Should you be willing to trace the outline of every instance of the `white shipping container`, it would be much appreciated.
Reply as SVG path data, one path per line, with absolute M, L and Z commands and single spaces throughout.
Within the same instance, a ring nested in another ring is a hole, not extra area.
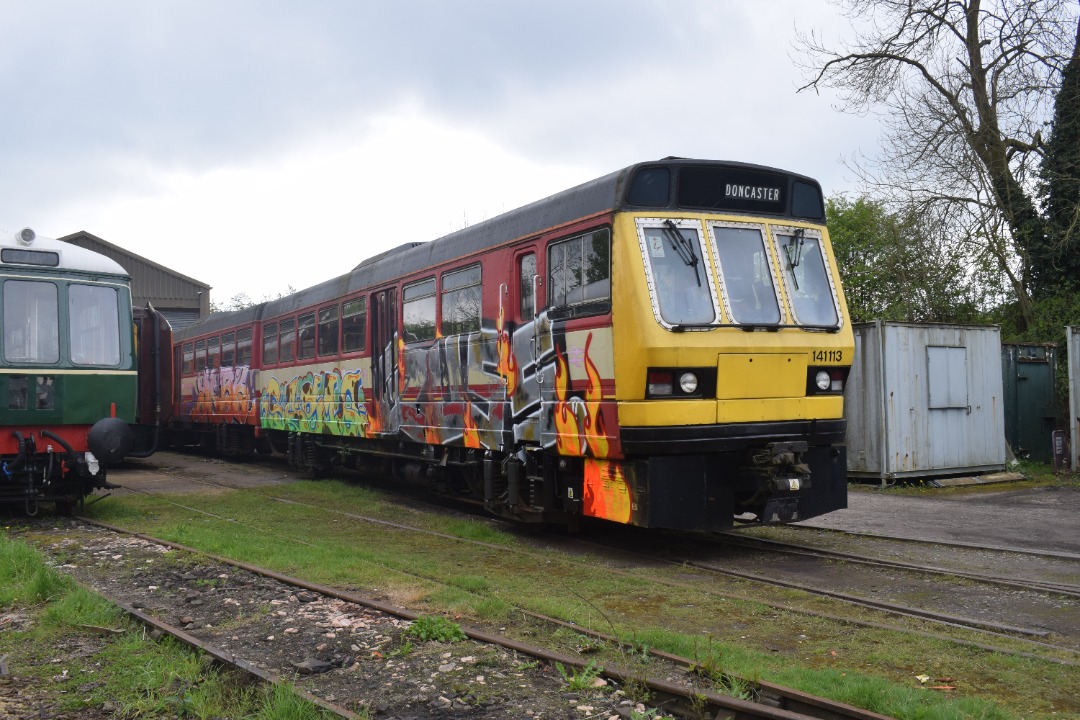
M 848 473 L 851 477 L 876 478 L 885 483 L 894 479 L 966 474 L 1003 470 L 1006 462 L 1000 332 L 997 326 L 969 326 L 878 321 L 854 325 L 855 359 L 845 391 L 845 414 L 847 418 Z

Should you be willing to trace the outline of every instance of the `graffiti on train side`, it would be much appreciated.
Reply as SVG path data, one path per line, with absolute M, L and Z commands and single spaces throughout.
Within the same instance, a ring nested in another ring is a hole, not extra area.
M 253 424 L 256 418 L 256 406 L 253 389 L 254 374 L 248 366 L 232 366 L 234 367 L 208 368 L 198 373 L 189 384 L 190 394 L 186 394 L 182 404 L 187 405 L 188 413 L 195 420 L 203 422 Z
M 265 381 L 260 408 L 262 426 L 269 429 L 311 433 L 325 433 L 340 436 L 365 437 L 369 423 L 365 400 L 362 372 L 358 369 L 344 372 L 336 368 L 332 370 L 308 372 L 283 381 L 272 375 Z

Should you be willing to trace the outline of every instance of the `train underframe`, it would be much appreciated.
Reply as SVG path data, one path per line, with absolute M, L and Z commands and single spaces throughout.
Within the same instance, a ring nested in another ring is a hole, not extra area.
M 107 488 L 105 465 L 94 457 L 92 453 L 76 451 L 68 440 L 49 430 L 25 433 L 12 430 L 18 451 L 0 456 L 0 504 L 22 504 L 27 514 L 35 515 L 42 503 L 53 503 L 58 514 L 69 516 L 83 499 L 96 490 Z
M 258 450 L 283 454 L 293 468 L 310 477 L 324 477 L 337 468 L 393 474 L 397 478 L 441 495 L 480 504 L 492 514 L 521 522 L 576 526 L 583 517 L 595 517 L 641 526 L 715 533 L 742 524 L 773 524 L 802 520 L 846 507 L 846 450 L 843 444 L 844 420 L 752 424 L 744 427 L 724 426 L 686 438 L 684 428 L 629 430 L 624 445 L 640 447 L 640 452 L 620 460 L 560 456 L 551 450 L 528 446 L 509 452 L 407 442 L 397 438 L 365 439 L 272 430 L 256 431 L 252 426 L 224 425 L 199 433 L 188 430 L 188 440 L 227 456 L 246 457 Z

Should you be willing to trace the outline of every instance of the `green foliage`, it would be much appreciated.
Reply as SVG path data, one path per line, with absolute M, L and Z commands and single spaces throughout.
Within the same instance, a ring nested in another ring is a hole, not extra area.
M 422 641 L 454 642 L 464 640 L 468 638 L 459 625 L 448 620 L 441 616 L 435 615 L 418 617 L 405 632 L 406 636 L 414 637 Z
M 1038 298 L 1057 293 L 1080 291 L 1080 26 L 1078 26 L 1077 39 L 1071 58 L 1062 75 L 1062 83 L 1055 100 L 1055 111 L 1051 133 L 1045 147 L 1045 153 L 1041 171 L 1043 199 L 1048 221 L 1047 234 L 1042 245 L 1032 248 L 1032 269 Z
M 831 240 L 843 282 L 851 319 L 856 323 L 877 319 L 918 322 L 972 322 L 979 314 L 984 294 L 962 249 L 952 243 L 940 232 L 934 233 L 935 225 L 910 208 L 892 212 L 882 203 L 863 197 L 853 201 L 842 195 L 827 200 L 827 214 Z
M 599 675 L 603 672 L 603 668 L 595 663 L 595 661 L 590 661 L 585 667 L 578 670 L 572 669 L 568 670 L 560 663 L 556 662 L 555 667 L 567 685 L 568 689 L 573 692 L 578 692 L 594 688 L 594 682 Z
M 46 566 L 40 553 L 22 541 L 0 541 L 0 607 L 15 604 L 35 604 L 62 596 L 74 587 L 74 583 L 67 577 Z

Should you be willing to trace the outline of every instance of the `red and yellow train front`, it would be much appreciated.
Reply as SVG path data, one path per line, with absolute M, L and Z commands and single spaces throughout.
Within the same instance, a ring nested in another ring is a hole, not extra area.
M 703 213 L 618 213 L 612 233 L 612 299 L 610 347 L 617 421 L 606 457 L 594 452 L 585 461 L 581 513 L 639 525 L 716 531 L 739 521 L 770 523 L 804 519 L 846 506 L 846 459 L 844 451 L 843 389 L 855 346 L 825 226 L 795 220 Z M 607 365 L 602 351 L 591 358 L 594 364 Z

